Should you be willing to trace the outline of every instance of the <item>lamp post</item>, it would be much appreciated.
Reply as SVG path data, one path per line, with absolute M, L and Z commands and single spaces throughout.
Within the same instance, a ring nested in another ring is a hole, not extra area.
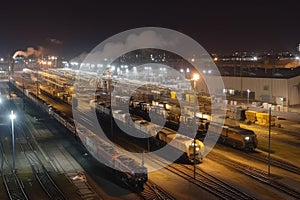
M 149 84 L 150 81 L 150 72 L 152 68 L 151 66 L 147 66 L 143 68 L 147 70 L 147 80 Z
M 270 162 L 271 158 L 270 156 L 271 150 L 270 151 L 271 145 L 271 108 L 269 108 L 269 125 L 268 130 L 269 128 L 268 135 L 268 176 L 270 176 L 270 164 L 271 160 Z
M 15 144 L 14 137 L 14 125 L 13 121 L 16 117 L 14 113 L 13 114 L 13 110 L 11 110 L 11 114 L 9 116 L 11 120 L 11 124 L 12 136 L 12 151 L 13 167 L 13 172 L 14 174 L 16 169 L 15 166 L 15 151 L 14 142 Z
M 282 96 L 280 99 L 281 101 L 282 111 L 284 111 L 284 108 L 283 110 L 284 106 L 284 98 Z
M 199 78 L 199 74 L 194 74 L 192 78 L 192 79 L 194 82 L 194 88 L 196 94 L 196 84 L 200 77 Z
M 194 136 L 193 142 L 193 146 L 194 162 L 194 179 L 196 179 L 196 143 L 195 138 Z M 199 74 L 194 74 L 192 78 L 192 79 L 194 82 L 194 86 L 195 96 L 196 94 L 196 84 L 199 79 Z M 196 106 L 194 101 L 194 119 L 196 123 Z
M 249 99 L 250 89 L 247 89 L 247 105 L 249 105 Z
M 23 101 L 23 110 L 25 110 L 25 89 L 24 76 L 24 72 L 26 72 L 26 68 L 24 68 L 22 72 L 22 85 L 23 95 L 22 93 Z
M 37 82 L 36 87 L 37 87 L 36 90 L 36 95 L 38 98 L 39 94 L 39 69 L 37 69 L 37 79 L 36 84 Z

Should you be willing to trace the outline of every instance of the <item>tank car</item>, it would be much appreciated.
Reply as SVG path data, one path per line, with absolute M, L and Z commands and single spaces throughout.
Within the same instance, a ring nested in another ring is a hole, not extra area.
M 140 117 L 135 117 L 129 114 L 125 114 L 120 110 L 113 111 L 113 117 L 117 120 L 121 121 L 124 125 L 129 126 L 138 130 L 143 134 L 144 134 L 148 137 L 150 137 L 157 142 L 153 143 L 160 147 L 167 144 L 171 145 L 174 149 L 181 152 L 188 161 L 192 162 L 196 161 L 197 162 L 202 162 L 204 153 L 204 144 L 200 140 L 189 137 L 181 134 L 171 129 L 149 122 L 145 120 Z
M 191 138 L 187 136 L 179 134 L 175 131 L 171 129 L 164 127 L 162 129 L 157 132 L 156 138 L 157 138 L 165 144 L 166 144 L 170 143 L 174 148 L 184 153 L 184 155 L 188 161 L 192 162 L 190 163 L 197 162 L 201 162 L 203 161 L 204 149 L 204 145 L 200 140 Z M 173 141 L 172 142 L 172 143 L 169 142 Z

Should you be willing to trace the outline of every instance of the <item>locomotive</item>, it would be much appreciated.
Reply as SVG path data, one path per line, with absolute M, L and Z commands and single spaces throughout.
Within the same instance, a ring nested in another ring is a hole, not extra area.
M 257 136 L 254 132 L 254 131 L 243 128 L 239 126 L 233 126 L 223 125 L 219 123 L 213 122 L 209 124 L 209 130 L 215 133 L 219 131 L 221 128 L 221 133 L 219 138 L 219 142 L 223 144 L 226 144 L 238 149 L 254 151 L 255 147 L 256 149 L 258 144 Z

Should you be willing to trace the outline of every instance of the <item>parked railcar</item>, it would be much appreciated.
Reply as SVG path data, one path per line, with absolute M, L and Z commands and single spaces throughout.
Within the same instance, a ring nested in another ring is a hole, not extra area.
M 83 126 L 79 126 L 77 131 L 80 138 L 86 148 L 91 154 L 94 157 L 98 160 L 105 163 L 108 166 L 114 170 L 114 171 L 121 180 L 132 187 L 137 188 L 142 188 L 144 183 L 146 183 L 148 179 L 148 173 L 147 168 L 137 162 L 132 158 L 117 150 L 111 145 L 107 142 L 103 140 L 84 127 Z
M 190 109 L 191 110 L 195 108 L 193 107 L 184 108 L 186 114 L 182 114 L 179 107 L 175 105 L 164 102 L 159 105 L 151 105 L 151 104 L 136 100 L 130 100 L 129 110 L 131 114 L 139 116 L 146 120 L 159 125 L 167 127 L 176 131 L 180 128 L 182 132 L 180 133 L 190 137 L 196 134 L 189 132 L 196 127 L 197 137 L 203 139 L 208 126 L 208 121 L 203 118 L 199 118 L 190 114 L 194 112 L 194 109 L 191 113 Z
M 219 142 L 225 144 L 229 145 L 235 148 L 243 150 L 249 150 L 253 151 L 257 147 L 258 143 L 257 136 L 254 131 L 236 126 L 237 127 L 229 126 L 225 126 L 221 124 L 217 123 L 210 123 L 209 128 L 210 131 L 215 132 L 221 131 L 220 137 L 219 138 Z
M 204 149 L 204 144 L 200 140 L 191 138 L 187 136 L 180 134 L 173 130 L 144 120 L 139 117 L 135 117 L 127 113 L 126 114 L 120 110 L 117 110 L 112 113 L 114 118 L 122 122 L 124 126 L 130 126 L 140 131 L 148 137 L 154 138 L 157 141 L 156 146 L 163 146 L 167 144 L 171 145 L 175 150 L 180 151 L 189 162 L 193 162 L 195 161 L 198 163 L 203 161 Z
M 184 153 L 184 155 L 188 161 L 192 162 L 190 163 L 197 162 L 201 162 L 203 161 L 204 149 L 204 145 L 200 140 L 191 138 L 187 136 L 179 134 L 175 131 L 171 129 L 164 127 L 159 131 L 157 133 L 156 138 L 157 138 L 164 143 L 172 145 L 174 148 Z

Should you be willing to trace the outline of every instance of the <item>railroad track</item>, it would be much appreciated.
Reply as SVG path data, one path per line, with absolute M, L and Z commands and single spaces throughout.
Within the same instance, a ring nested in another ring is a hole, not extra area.
M 18 124 L 20 130 L 18 132 L 20 137 L 17 139 L 21 142 L 20 147 L 24 153 L 34 173 L 36 178 L 44 190 L 51 199 L 59 200 L 62 199 L 70 199 L 63 194 L 61 190 L 57 187 L 55 183 L 50 176 L 39 158 L 35 153 L 35 151 L 31 144 L 28 141 L 33 139 L 36 144 L 34 137 L 42 137 L 49 132 L 43 130 L 43 127 L 38 126 L 44 126 L 50 130 L 54 128 L 48 124 L 38 125 L 40 124 L 31 124 L 30 120 L 24 116 L 24 121 L 21 123 L 22 127 Z M 92 199 L 102 199 L 94 190 L 88 183 L 88 181 L 81 181 L 84 179 L 86 180 L 85 174 L 80 170 L 76 170 L 81 167 L 75 161 L 71 159 L 64 153 L 63 148 L 60 144 L 56 144 L 57 148 L 56 151 L 47 152 L 48 158 L 50 155 L 50 159 L 56 161 L 57 166 L 51 165 L 56 169 L 59 167 L 61 173 L 63 173 L 76 188 L 77 192 L 81 199 L 91 200 Z M 57 159 L 56 155 L 60 155 L 63 156 L 63 162 L 67 162 L 68 164 L 63 166 L 60 159 Z M 78 179 L 74 180 L 73 177 L 78 177 Z M 37 127 L 42 129 L 36 130 L 35 128 Z
M 156 159 L 150 158 L 146 158 L 149 159 L 158 165 L 162 165 L 165 167 L 164 168 L 177 175 L 188 181 L 189 181 L 198 186 L 225 200 L 230 200 L 234 199 L 241 200 L 247 200 L 256 199 L 249 195 L 242 192 L 237 189 L 210 175 L 206 173 L 205 177 L 203 176 L 204 172 L 202 171 L 200 175 L 197 171 L 196 175 L 196 179 L 193 179 L 193 170 L 192 170 L 188 168 L 183 168 L 178 164 L 177 163 L 175 168 L 175 164 L 169 165 L 165 163 L 167 162 L 157 158 Z M 149 195 L 149 194 L 142 197 L 144 199 L 159 199 L 162 197 L 158 197 L 155 193 L 154 195 L 152 190 L 151 195 Z M 140 148 L 142 147 L 129 143 L 120 138 L 118 138 L 118 142 L 124 143 L 130 145 L 130 146 L 134 146 L 138 149 L 142 149 Z M 146 185 L 145 190 L 146 194 L 148 190 L 149 191 L 147 184 L 144 185 Z M 165 198 L 168 199 L 170 198 Z
M 220 155 L 218 155 L 212 152 L 207 157 L 211 159 L 222 164 L 223 165 L 235 170 L 252 178 L 266 184 L 283 192 L 289 195 L 298 199 L 300 199 L 300 192 L 293 189 L 275 180 L 274 177 L 269 177 L 267 173 L 264 171 L 236 161 L 232 160 Z
M 272 166 L 291 172 L 300 175 L 300 167 L 292 164 L 287 161 L 271 156 L 270 163 Z M 231 148 L 230 147 L 230 151 L 232 151 L 232 153 L 239 154 L 246 156 L 246 158 L 251 158 L 253 159 L 267 164 L 268 163 L 268 159 L 267 154 L 264 154 L 257 151 L 251 152 L 247 152 Z M 221 151 L 226 151 L 229 149 L 227 149 L 228 147 L 222 145 L 218 145 L 218 149 L 223 150 Z M 245 158 L 244 156 L 243 158 Z
M 23 118 L 24 121 L 23 121 L 15 126 L 18 139 L 18 143 L 21 149 L 29 163 L 34 174 L 37 180 L 45 192 L 50 198 L 51 199 L 60 200 L 64 200 L 66 199 L 63 193 L 55 183 L 49 174 L 41 161 L 37 155 L 35 150 L 31 144 L 29 140 L 32 137 L 27 135 L 30 131 L 25 122 L 24 116 L 21 115 L 18 117 Z M 15 107 L 18 108 L 18 106 Z
M 60 200 L 64 200 L 66 199 L 63 193 L 55 183 L 52 179 L 34 151 L 33 148 L 30 143 L 26 141 L 26 143 L 19 143 L 20 147 L 22 151 L 25 155 L 33 171 L 35 176 L 39 183 L 47 194 L 51 199 Z
M 294 165 L 288 162 L 277 158 L 271 157 L 270 162 L 271 165 L 285 170 L 296 174 L 300 175 L 300 167 Z M 259 161 L 266 163 L 268 163 L 268 158 L 266 156 L 261 154 L 245 153 L 247 156 Z
M 141 199 L 148 200 L 175 200 L 175 198 L 169 194 L 164 190 L 160 187 L 150 180 L 148 180 L 144 185 L 144 190 L 138 194 L 143 198 Z
M 25 192 L 24 187 L 21 181 L 18 177 L 16 173 L 13 172 L 8 162 L 3 149 L 2 142 L 0 143 L 1 155 L 1 173 L 5 187 L 5 188 L 10 200 L 28 200 L 28 198 Z
M 175 174 L 192 183 L 196 185 L 225 200 L 230 200 L 234 199 L 239 200 L 251 200 L 255 199 L 255 198 L 243 192 L 242 192 L 238 189 L 231 186 L 219 179 L 205 172 L 198 168 L 194 175 L 194 171 L 193 166 L 187 166 L 180 164 L 179 164 L 174 163 L 170 165 L 166 165 L 165 169 Z M 162 159 L 156 160 L 152 159 L 152 162 L 159 164 L 163 163 L 166 164 L 165 161 L 160 160 Z M 200 174 L 199 170 L 201 170 Z

